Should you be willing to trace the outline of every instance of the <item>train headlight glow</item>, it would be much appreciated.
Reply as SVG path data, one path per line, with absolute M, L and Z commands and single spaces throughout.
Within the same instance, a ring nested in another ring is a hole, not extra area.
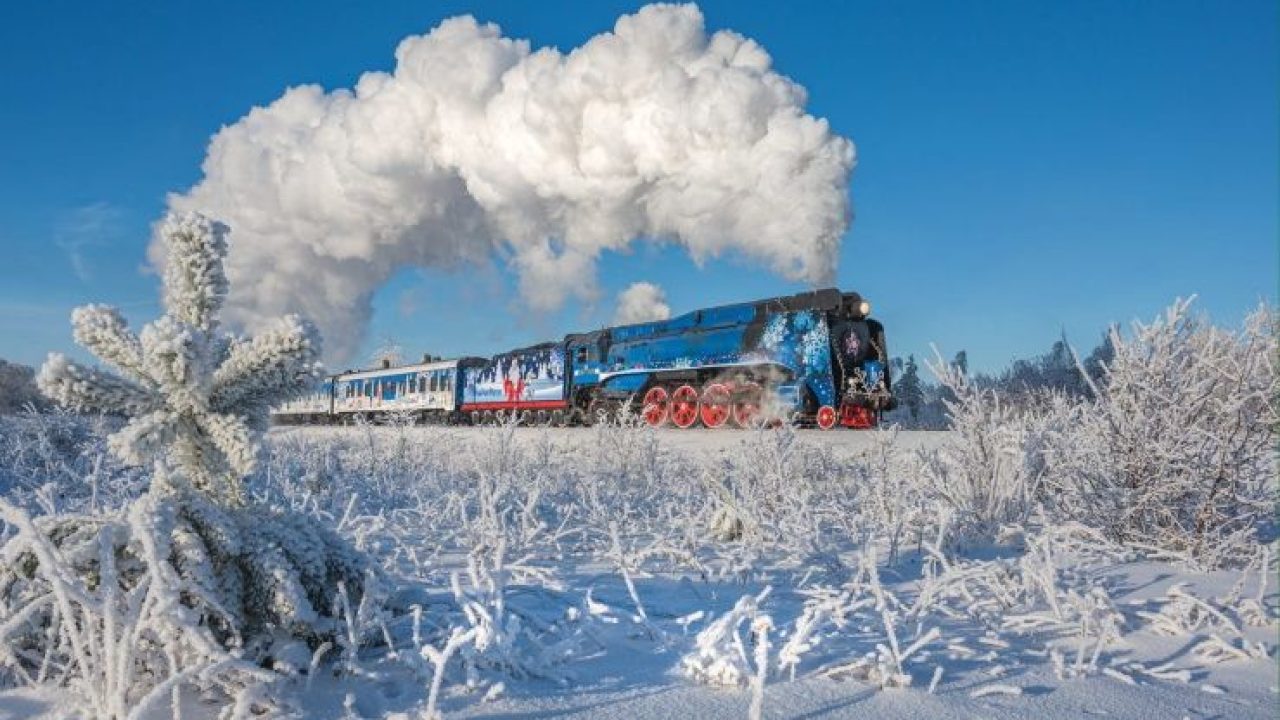
M 868 301 L 864 300 L 860 303 L 859 308 L 860 314 L 865 317 L 870 315 L 871 309 L 871 305 Z

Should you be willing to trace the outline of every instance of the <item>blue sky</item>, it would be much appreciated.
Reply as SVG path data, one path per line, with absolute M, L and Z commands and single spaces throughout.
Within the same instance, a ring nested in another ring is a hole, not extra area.
M 1274 301 L 1277 293 L 1278 101 L 1277 4 L 1273 2 L 1010 2 L 973 3 L 700 3 L 710 30 L 730 28 L 758 41 L 773 56 L 776 68 L 809 90 L 809 110 L 859 146 L 852 191 L 857 217 L 843 244 L 838 284 L 870 297 L 888 328 L 893 354 L 928 355 L 931 341 L 948 354 L 966 348 L 972 367 L 991 370 L 1046 348 L 1063 329 L 1077 345 L 1090 346 L 1109 322 L 1151 317 L 1176 296 L 1197 293 L 1214 318 L 1233 323 L 1262 297 Z M 210 135 L 295 84 L 347 87 L 364 71 L 391 68 L 397 41 L 462 12 L 501 25 L 506 35 L 568 50 L 611 26 L 634 3 L 314 2 L 302 3 L 167 3 L 144 9 L 129 3 L 5 3 L 0 19 L 0 357 L 37 365 L 49 350 L 71 351 L 69 309 L 89 301 L 116 304 L 137 325 L 157 314 L 157 279 L 143 270 L 150 224 L 163 213 L 165 195 L 195 184 Z M 483 354 L 607 322 L 614 293 L 638 279 L 659 283 L 675 311 L 796 291 L 801 288 L 733 256 L 698 267 L 670 246 L 645 246 L 631 255 L 604 257 L 600 276 L 607 295 L 597 307 L 572 306 L 545 318 L 518 312 L 512 275 L 499 264 L 457 275 L 405 271 L 379 293 L 368 345 L 392 335 L 411 353 Z M 460 307 L 488 309 L 464 316 Z

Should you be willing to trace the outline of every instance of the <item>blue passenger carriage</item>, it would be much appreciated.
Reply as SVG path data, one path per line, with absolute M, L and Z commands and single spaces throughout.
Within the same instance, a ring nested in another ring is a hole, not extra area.
M 460 410 L 464 418 L 475 424 L 515 415 L 525 422 L 563 424 L 568 420 L 567 380 L 565 372 L 565 349 L 563 343 L 548 342 L 499 354 L 487 359 L 467 364 L 463 371 L 462 396 Z

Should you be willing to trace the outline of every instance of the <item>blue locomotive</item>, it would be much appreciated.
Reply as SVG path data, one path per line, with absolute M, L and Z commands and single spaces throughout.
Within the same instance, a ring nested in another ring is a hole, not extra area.
M 880 412 L 894 406 L 883 325 L 870 317 L 870 304 L 858 294 L 827 289 L 795 295 L 693 311 L 670 319 L 567 335 L 565 339 L 502 353 L 486 359 L 468 358 L 348 373 L 328 378 L 314 396 L 277 408 L 274 414 L 282 422 L 326 422 L 359 415 L 374 417 L 397 409 L 448 422 L 484 423 L 514 414 L 529 423 L 592 424 L 624 412 L 638 412 L 650 426 L 754 427 L 768 422 L 789 421 L 830 429 L 838 424 L 856 428 L 874 427 Z

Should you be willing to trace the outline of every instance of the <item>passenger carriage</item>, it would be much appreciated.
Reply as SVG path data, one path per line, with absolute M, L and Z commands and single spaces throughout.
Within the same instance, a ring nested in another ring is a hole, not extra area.
M 463 370 L 462 397 L 459 409 L 462 417 L 474 424 L 489 422 L 514 415 L 527 423 L 564 425 L 569 419 L 570 406 L 568 401 L 565 368 L 565 349 L 563 343 L 548 342 L 499 354 L 488 359 L 470 364 Z
M 348 422 L 356 418 L 376 419 L 390 413 L 408 413 L 428 422 L 446 422 L 454 419 L 462 375 L 459 370 L 460 363 L 465 366 L 466 360 L 435 360 L 413 365 L 381 368 L 342 374 L 333 378 L 333 415 L 341 422 Z
M 333 378 L 329 377 L 324 379 L 311 393 L 286 402 L 271 410 L 271 421 L 277 424 L 325 424 L 329 422 L 333 411 Z

